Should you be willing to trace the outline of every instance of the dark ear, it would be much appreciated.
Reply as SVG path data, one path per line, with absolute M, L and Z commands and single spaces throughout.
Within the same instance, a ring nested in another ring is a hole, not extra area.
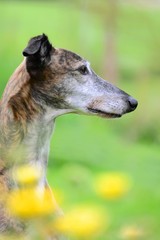
M 49 41 L 47 36 L 44 34 L 37 36 L 33 38 L 29 41 L 28 46 L 24 49 L 23 54 L 26 58 L 27 56 L 27 69 L 30 73 L 33 69 L 35 73 L 36 68 L 40 69 L 39 68 L 44 66 L 47 61 L 49 61 L 50 57 L 51 50 L 54 49 Z
M 49 54 L 50 50 L 51 52 L 52 46 L 49 41 L 47 36 L 44 34 L 37 36 L 33 38 L 29 41 L 28 46 L 24 49 L 23 54 L 25 57 L 32 56 L 36 54 L 38 54 L 42 56 L 43 57 L 48 54 Z
M 23 50 L 23 55 L 26 57 L 31 56 L 37 53 L 38 53 L 39 49 L 40 51 L 41 41 L 43 37 L 42 36 L 38 36 L 33 38 L 29 41 L 29 42 L 27 47 Z

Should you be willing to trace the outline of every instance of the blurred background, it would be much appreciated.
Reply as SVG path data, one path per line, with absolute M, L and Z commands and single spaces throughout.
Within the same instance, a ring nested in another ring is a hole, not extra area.
M 62 199 L 61 204 L 64 210 L 73 205 L 82 204 L 97 205 L 104 208 L 109 215 L 110 223 L 101 239 L 113 240 L 126 239 L 145 239 L 160 240 L 160 230 L 159 226 L 160 218 L 160 151 L 159 147 L 160 141 L 160 106 L 159 102 L 160 78 L 160 0 L 93 0 L 12 1 L 0 1 L 0 97 L 10 76 L 23 59 L 22 52 L 30 38 L 43 33 L 47 34 L 53 46 L 65 48 L 77 53 L 91 62 L 91 67 L 102 77 L 106 79 L 136 98 L 140 102 L 137 110 L 117 120 L 106 120 L 95 117 L 79 116 L 73 114 L 60 117 L 56 121 L 56 130 L 52 139 L 48 173 L 49 184 L 56 189 Z M 115 174 L 125 173 L 132 180 L 132 186 L 128 192 L 112 199 L 107 197 L 103 198 L 96 194 L 94 182 L 97 177 L 103 173 Z

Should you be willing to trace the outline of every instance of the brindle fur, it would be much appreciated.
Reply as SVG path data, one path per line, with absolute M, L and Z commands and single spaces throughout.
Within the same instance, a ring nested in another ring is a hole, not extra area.
M 7 85 L 0 103 L 0 186 L 1 196 L 14 187 L 16 184 L 9 169 L 17 164 L 17 157 L 12 156 L 21 149 L 23 149 L 23 155 L 21 155 L 21 162 L 36 165 L 39 169 L 43 171 L 42 177 L 36 187 L 42 190 L 48 186 L 46 178 L 46 169 L 48 158 L 50 140 L 54 125 L 54 119 L 58 116 L 68 113 L 80 113 L 92 115 L 98 115 L 104 117 L 119 117 L 126 113 L 134 110 L 137 106 L 137 102 L 127 94 L 106 81 L 97 76 L 90 67 L 88 62 L 76 54 L 67 50 L 52 47 L 52 46 L 45 34 L 32 38 L 23 52 L 25 58 L 18 68 L 13 74 Z M 6 212 L 3 200 L 0 203 L 0 232 L 6 231 L 12 228 L 17 232 L 23 229 L 20 222 L 10 217 L 9 213 Z M 85 67 L 87 72 L 82 72 L 81 67 Z

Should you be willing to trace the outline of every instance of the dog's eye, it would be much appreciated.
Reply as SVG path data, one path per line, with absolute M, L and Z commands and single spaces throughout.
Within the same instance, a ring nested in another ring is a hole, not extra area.
M 77 70 L 83 75 L 87 75 L 89 72 L 88 68 L 86 68 L 88 67 L 84 65 L 82 66 Z

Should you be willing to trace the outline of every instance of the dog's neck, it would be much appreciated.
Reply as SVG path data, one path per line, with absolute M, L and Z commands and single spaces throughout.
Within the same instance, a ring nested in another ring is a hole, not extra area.
M 27 132 L 22 142 L 22 144 L 25 150 L 26 156 L 26 157 L 25 161 L 34 165 L 38 167 L 42 171 L 44 178 L 45 178 L 49 152 L 50 144 L 51 137 L 53 133 L 55 122 L 55 118 L 59 116 L 68 112 L 70 111 L 68 110 L 60 110 L 47 108 L 44 114 L 42 115 L 38 115 L 40 116 L 31 123 L 27 125 Z

